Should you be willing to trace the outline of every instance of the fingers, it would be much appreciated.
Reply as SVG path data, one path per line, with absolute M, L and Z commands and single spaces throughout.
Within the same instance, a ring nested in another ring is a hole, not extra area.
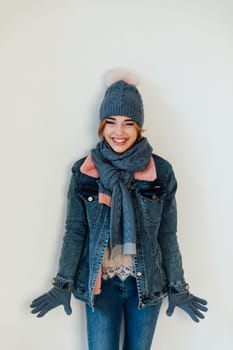
M 36 314 L 38 318 L 42 317 L 48 312 L 54 308 L 58 306 L 58 304 L 52 304 L 48 302 L 43 302 L 45 303 L 40 304 L 36 307 L 34 307 L 31 311 L 31 313 Z
M 31 306 L 32 308 L 34 305 L 38 305 L 41 301 L 42 302 L 46 299 L 47 299 L 48 296 L 47 293 L 44 293 L 44 294 L 40 296 L 32 301 Z
M 39 318 L 43 317 L 43 316 L 49 312 L 53 307 L 54 309 L 54 306 L 51 307 L 51 305 L 48 305 L 44 307 L 37 316 Z
M 181 307 L 192 319 L 193 321 L 198 323 L 199 322 L 199 318 L 197 317 L 195 312 L 193 311 L 191 307 L 186 305 L 186 306 Z
M 207 305 L 207 301 L 205 299 L 199 298 L 189 293 L 185 293 L 187 294 L 174 295 L 170 295 L 169 298 L 169 306 L 166 312 L 168 316 L 171 316 L 175 308 L 175 306 L 179 307 L 185 311 L 191 317 L 193 321 L 198 322 L 201 320 L 199 319 L 204 319 L 205 317 L 203 313 L 201 312 L 205 312 L 209 309 L 204 305 Z
M 198 309 L 195 305 L 191 304 L 190 304 L 180 307 L 194 320 L 192 321 L 198 322 L 201 320 L 199 319 L 204 319 L 205 317 Z
M 194 296 L 193 295 L 193 299 L 197 302 L 203 305 L 207 305 L 207 301 L 204 299 Z
M 32 314 L 37 314 L 37 317 L 41 317 L 43 316 L 49 311 L 54 308 L 58 305 L 56 301 L 57 300 L 52 300 L 51 295 L 50 297 L 49 293 L 46 293 L 33 300 L 30 306 L 32 310 L 31 311 Z
M 189 306 L 190 308 L 196 316 L 202 319 L 204 319 L 204 315 L 192 304 Z
M 166 312 L 167 315 L 170 316 L 173 314 L 175 307 L 175 305 L 169 304 L 169 306 Z
M 48 302 L 45 302 L 43 303 L 33 307 L 31 311 L 31 313 L 35 314 L 41 311 L 48 306 Z
M 67 315 L 71 315 L 72 311 L 72 310 L 69 304 L 65 305 L 64 304 L 64 309 Z
M 208 311 L 208 308 L 204 306 L 201 304 L 198 303 L 194 301 L 191 303 L 198 309 L 204 312 Z

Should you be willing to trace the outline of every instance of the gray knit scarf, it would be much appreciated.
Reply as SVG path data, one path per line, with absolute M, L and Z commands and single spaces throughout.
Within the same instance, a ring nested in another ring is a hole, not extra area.
M 125 152 L 121 153 L 115 153 L 106 141 L 102 141 L 97 144 L 96 148 L 91 150 L 91 155 L 99 173 L 100 178 L 99 185 L 99 192 L 110 195 L 111 199 L 110 230 L 110 243 L 111 259 L 120 254 L 125 254 L 136 255 L 136 242 L 135 215 L 132 200 L 129 189 L 134 176 L 134 172 L 143 171 L 148 164 L 150 160 L 152 152 L 152 148 L 145 137 L 140 140 L 135 145 Z

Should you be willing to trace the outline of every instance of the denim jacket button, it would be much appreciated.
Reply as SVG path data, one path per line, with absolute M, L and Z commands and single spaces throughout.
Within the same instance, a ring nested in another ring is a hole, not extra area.
M 87 200 L 90 202 L 94 201 L 93 200 L 93 197 L 92 196 L 88 196 Z
M 142 276 L 142 272 L 137 272 L 137 276 L 140 277 Z

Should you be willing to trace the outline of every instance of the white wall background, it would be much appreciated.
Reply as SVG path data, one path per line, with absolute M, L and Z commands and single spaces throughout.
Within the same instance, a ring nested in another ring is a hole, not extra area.
M 75 160 L 85 155 L 97 140 L 98 108 L 103 91 L 102 76 L 105 71 L 118 66 L 129 68 L 141 76 L 140 89 L 144 98 L 147 136 L 157 153 L 170 160 L 174 167 L 179 185 L 177 197 L 179 210 L 179 241 L 182 252 L 186 278 L 195 294 L 207 298 L 210 304 L 206 320 L 196 325 L 183 313 L 177 310 L 171 319 L 165 315 L 166 301 L 163 306 L 152 349 L 229 350 L 233 345 L 232 224 L 233 168 L 232 164 L 233 22 L 233 0 L 117 0 L 82 1 L 74 0 L 2 0 L 0 4 L 0 46 L 1 186 L 1 225 L 0 264 L 1 270 L 0 345 L 3 350 L 27 349 L 86 350 L 84 304 L 73 300 L 73 315 L 68 317 L 58 308 L 39 321 L 28 312 L 31 299 L 50 288 L 50 279 L 56 272 L 63 230 L 67 188 L 70 176 L 70 167 Z

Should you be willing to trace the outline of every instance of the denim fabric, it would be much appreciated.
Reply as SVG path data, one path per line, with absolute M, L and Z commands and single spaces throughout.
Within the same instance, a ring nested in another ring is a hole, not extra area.
M 153 155 L 156 167 L 157 177 L 153 182 L 136 180 L 131 183 L 130 190 L 136 215 L 136 246 L 137 254 L 134 259 L 134 265 L 139 298 L 139 308 L 156 304 L 167 294 L 167 290 L 171 286 L 179 293 L 186 292 L 186 287 L 183 272 L 181 255 L 179 249 L 176 232 L 177 228 L 177 220 L 175 195 L 177 186 L 175 177 L 171 166 L 168 162 L 157 155 Z M 109 224 L 110 220 L 110 208 L 98 202 L 98 179 L 80 173 L 80 167 L 85 159 L 81 159 L 75 163 L 72 169 L 73 173 L 68 193 L 68 203 L 66 225 L 66 231 L 64 236 L 57 277 L 57 281 L 73 283 L 73 293 L 75 297 L 93 306 L 95 305 L 94 289 L 98 273 L 100 269 L 104 252 L 110 236 Z
M 124 341 L 123 350 L 148 350 L 150 349 L 161 305 L 161 302 L 141 310 L 138 309 L 138 295 L 136 282 L 135 278 L 131 277 L 127 278 L 124 282 L 117 277 L 105 281 L 103 280 L 102 293 L 96 297 L 94 312 L 89 305 L 86 305 L 87 327 L 89 350 L 119 350 L 119 345 L 122 315 L 124 318 Z

